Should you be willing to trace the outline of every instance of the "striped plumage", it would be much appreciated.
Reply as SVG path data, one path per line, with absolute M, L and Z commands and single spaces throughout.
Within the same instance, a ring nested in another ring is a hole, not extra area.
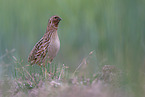
M 47 62 L 51 63 L 51 62 L 55 56 L 56 56 L 58 52 L 60 47 L 60 43 L 57 32 L 58 24 L 60 22 L 61 18 L 58 16 L 52 16 L 49 20 L 46 32 L 43 36 L 35 45 L 30 53 L 29 57 L 28 58 L 28 62 L 32 63 L 31 64 L 31 65 L 36 64 L 45 66 L 45 62 Z

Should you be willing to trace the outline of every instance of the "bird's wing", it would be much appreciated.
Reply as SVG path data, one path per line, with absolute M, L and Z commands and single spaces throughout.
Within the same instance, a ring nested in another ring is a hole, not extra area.
M 30 54 L 28 58 L 28 62 L 30 62 L 32 64 L 37 64 L 38 62 L 38 64 L 42 63 L 45 59 L 46 55 L 48 51 L 48 47 L 50 43 L 50 39 L 53 32 L 54 31 L 50 31 L 46 33 L 45 33 L 43 37 L 37 42 L 30 53 Z

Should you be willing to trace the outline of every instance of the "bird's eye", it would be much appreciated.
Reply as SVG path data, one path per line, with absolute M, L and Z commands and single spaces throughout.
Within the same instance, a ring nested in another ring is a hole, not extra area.
M 57 17 L 53 17 L 56 19 L 57 19 Z

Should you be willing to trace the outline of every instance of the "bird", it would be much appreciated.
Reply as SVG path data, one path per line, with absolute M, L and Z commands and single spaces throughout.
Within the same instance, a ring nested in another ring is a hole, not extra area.
M 47 27 L 46 32 L 43 36 L 35 45 L 31 51 L 28 57 L 28 61 L 31 65 L 36 64 L 40 65 L 38 66 L 44 66 L 44 68 L 46 63 L 49 64 L 47 63 L 51 64 L 51 61 L 52 63 L 54 57 L 56 56 L 59 51 L 60 47 L 60 42 L 57 31 L 59 22 L 62 20 L 59 16 L 53 15 L 55 16 L 53 16 L 49 19 Z

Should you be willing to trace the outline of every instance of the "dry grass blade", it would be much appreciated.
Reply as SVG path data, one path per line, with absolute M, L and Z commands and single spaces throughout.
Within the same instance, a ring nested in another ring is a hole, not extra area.
M 69 68 L 63 64 L 63 66 L 60 73 L 58 80 L 60 80 L 62 75 L 64 71 L 64 69 Z
M 92 51 L 91 51 L 87 57 L 83 58 L 82 62 L 80 62 L 82 63 L 78 65 L 78 66 L 75 70 L 72 77 L 74 78 L 75 74 L 80 67 L 84 64 L 87 64 L 87 60 L 89 56 L 93 54 L 94 50 Z
M 33 81 L 35 85 L 37 85 L 36 81 L 34 79 L 28 71 L 23 67 L 22 68 L 30 77 Z

